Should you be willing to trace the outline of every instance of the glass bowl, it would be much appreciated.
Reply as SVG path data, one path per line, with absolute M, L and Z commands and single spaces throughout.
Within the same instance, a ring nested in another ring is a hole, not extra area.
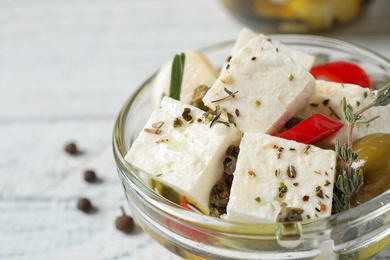
M 331 29 L 348 23 L 352 21 L 363 14 L 371 0 L 279 0 L 221 0 L 221 2 L 232 15 L 247 26 L 263 32 L 275 31 L 279 32 L 302 33 L 310 31 Z
M 113 142 L 114 154 L 120 179 L 132 213 L 141 227 L 160 244 L 179 256 L 188 259 L 367 259 L 390 245 L 390 190 L 370 201 L 349 211 L 322 219 L 292 223 L 290 226 L 281 223 L 269 224 L 254 224 L 233 222 L 199 214 L 188 210 L 158 194 L 149 185 L 147 180 L 131 165 L 124 160 L 125 155 L 143 127 L 152 111 L 151 95 L 153 90 L 151 86 L 155 76 L 153 75 L 126 101 L 118 116 L 114 129 Z M 375 84 L 382 85 L 390 81 L 390 61 L 386 58 L 360 47 L 338 40 L 318 36 L 298 35 L 272 35 L 271 37 L 293 48 L 324 57 L 328 60 L 352 60 L 359 63 L 368 73 Z M 231 41 L 210 46 L 201 50 L 217 67 L 221 67 L 229 55 L 234 42 Z

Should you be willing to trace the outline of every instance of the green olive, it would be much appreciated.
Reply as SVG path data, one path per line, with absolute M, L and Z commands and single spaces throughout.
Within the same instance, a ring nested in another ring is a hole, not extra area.
M 355 196 L 351 199 L 351 206 L 357 206 L 373 198 L 390 189 L 390 134 L 380 133 L 368 135 L 358 140 L 353 146 L 353 150 L 363 149 L 357 160 L 357 162 L 361 160 L 365 161 L 361 169 L 363 169 L 364 183 L 362 187 Z

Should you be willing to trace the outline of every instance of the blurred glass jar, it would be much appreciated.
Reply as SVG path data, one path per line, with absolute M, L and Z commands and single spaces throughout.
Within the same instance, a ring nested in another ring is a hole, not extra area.
M 247 26 L 265 33 L 276 32 L 286 32 L 303 33 L 311 31 L 328 29 L 336 27 L 350 22 L 361 15 L 366 9 L 368 5 L 373 0 L 220 0 L 233 15 Z

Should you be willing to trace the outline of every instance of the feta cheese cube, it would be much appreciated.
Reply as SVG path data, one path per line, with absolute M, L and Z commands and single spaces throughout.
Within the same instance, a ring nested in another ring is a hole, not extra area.
M 183 103 L 190 104 L 194 90 L 201 85 L 205 85 L 209 87 L 214 83 L 220 73 L 200 51 L 185 51 L 185 62 L 180 99 Z M 153 82 L 153 88 L 152 103 L 154 108 L 158 108 L 160 104 L 163 95 L 165 96 L 169 96 L 169 92 L 171 76 L 172 59 L 168 60 L 164 66 L 160 69 Z
M 317 80 L 316 83 L 315 91 L 308 103 L 296 114 L 296 117 L 305 118 L 314 114 L 319 113 L 328 116 L 345 124 L 347 123 L 343 116 L 341 104 L 344 96 L 349 104 L 350 104 L 355 112 L 374 101 L 376 96 L 377 91 L 375 91 L 352 84 L 345 84 L 321 80 Z M 390 133 L 390 124 L 384 116 L 390 112 L 390 108 L 387 106 L 382 107 L 375 107 L 371 108 L 362 114 L 362 115 L 368 119 L 376 116 L 380 116 L 379 118 L 371 122 L 367 125 L 362 124 L 358 124 L 354 127 L 353 134 L 353 140 L 356 140 L 366 135 L 373 133 Z M 342 127 L 337 133 L 326 140 L 327 145 L 333 146 L 336 139 L 342 144 L 347 141 L 347 127 Z
M 125 159 L 127 161 L 149 176 L 174 189 L 179 193 L 186 196 L 199 205 L 204 210 L 208 210 L 210 190 L 221 179 L 223 172 L 223 161 L 228 147 L 233 144 L 238 145 L 242 135 L 233 125 L 226 125 L 222 123 L 215 123 L 210 128 L 210 122 L 204 119 L 204 111 L 165 96 L 161 103 L 161 108 L 154 111 L 148 120 L 144 128 L 132 145 Z
M 218 105 L 226 109 L 234 118 L 237 128 L 243 132 L 250 132 L 273 133 L 279 130 L 291 117 L 296 112 L 306 103 L 314 90 L 315 80 L 309 72 L 297 64 L 282 51 L 277 48 L 269 41 L 262 39 L 262 37 L 256 37 L 243 47 L 232 58 L 228 64 L 222 71 L 219 77 L 206 94 L 203 99 L 204 104 L 209 107 L 214 108 Z
M 281 50 L 282 50 L 291 58 L 305 69 L 310 70 L 313 65 L 315 61 L 315 56 L 303 52 L 298 50 L 292 49 L 288 47 L 282 43 L 263 34 L 256 34 L 251 30 L 247 28 L 243 28 L 240 33 L 233 47 L 231 55 L 233 56 L 244 46 L 251 40 L 256 37 L 260 37 L 262 39 L 272 41 L 273 44 Z
M 302 215 L 303 220 L 320 218 L 329 216 L 331 212 L 336 163 L 336 153 L 331 150 L 324 150 L 317 147 L 283 139 L 265 134 L 245 133 L 242 139 L 229 200 L 225 219 L 244 222 L 275 222 L 278 214 L 282 206 L 304 209 Z

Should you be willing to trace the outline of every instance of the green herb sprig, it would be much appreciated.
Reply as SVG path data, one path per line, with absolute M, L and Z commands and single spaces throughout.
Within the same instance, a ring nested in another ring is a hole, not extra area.
M 361 115 L 362 113 L 373 107 L 382 106 L 387 106 L 390 102 L 390 82 L 378 91 L 377 92 L 374 101 L 356 112 L 354 112 L 352 107 L 343 97 L 342 104 L 342 112 L 344 117 L 347 122 L 348 131 L 347 142 L 343 145 L 341 147 L 336 139 L 335 150 L 338 156 L 343 162 L 337 177 L 335 187 L 335 194 L 333 198 L 333 212 L 337 213 L 345 211 L 350 208 L 350 202 L 353 196 L 357 193 L 364 183 L 363 170 L 354 168 L 352 167 L 352 163 L 357 159 L 361 152 L 361 148 L 357 151 L 352 150 L 353 141 L 352 137 L 353 129 L 356 124 L 368 124 L 380 116 L 376 116 L 368 119 Z
M 183 78 L 185 63 L 185 55 L 186 54 L 182 53 L 180 55 L 176 54 L 173 59 L 171 71 L 171 77 L 170 84 L 169 97 L 174 98 L 172 99 L 180 100 L 181 87 Z

